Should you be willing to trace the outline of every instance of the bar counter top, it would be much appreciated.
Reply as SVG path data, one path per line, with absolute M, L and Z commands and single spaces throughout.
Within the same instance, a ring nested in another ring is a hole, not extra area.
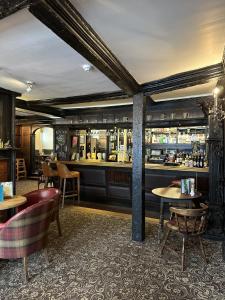
M 108 162 L 90 159 L 89 160 L 71 161 L 59 161 L 68 165 L 91 166 L 119 168 L 132 168 L 132 163 L 112 162 Z M 208 168 L 199 168 L 183 166 L 184 165 L 178 166 L 167 166 L 160 164 L 154 164 L 146 163 L 145 165 L 145 169 L 156 170 L 175 171 L 189 172 L 208 173 Z

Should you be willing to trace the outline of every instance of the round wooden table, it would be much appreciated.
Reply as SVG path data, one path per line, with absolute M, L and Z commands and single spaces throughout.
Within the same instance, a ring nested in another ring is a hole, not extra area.
M 172 203 L 187 204 L 194 203 L 196 207 L 198 204 L 196 200 L 200 198 L 203 195 L 199 192 L 195 192 L 195 195 L 192 196 L 188 194 L 181 194 L 181 189 L 176 187 L 165 187 L 161 188 L 156 188 L 152 190 L 153 194 L 160 197 L 161 201 L 160 202 L 160 216 L 158 236 L 159 241 L 160 241 L 162 232 L 164 227 L 164 203 Z
M 0 210 L 5 210 L 15 208 L 23 204 L 27 201 L 27 198 L 23 196 L 12 196 L 14 197 L 6 198 L 5 197 L 4 201 L 1 201 L 0 204 Z

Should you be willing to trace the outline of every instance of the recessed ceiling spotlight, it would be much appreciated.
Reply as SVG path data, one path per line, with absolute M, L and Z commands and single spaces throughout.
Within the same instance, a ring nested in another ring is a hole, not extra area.
M 26 90 L 28 93 L 31 92 L 34 84 L 34 82 L 30 81 L 26 81 L 26 86 L 27 84 Z
M 89 64 L 83 64 L 82 67 L 85 72 L 91 72 L 89 71 L 93 70 L 93 66 Z

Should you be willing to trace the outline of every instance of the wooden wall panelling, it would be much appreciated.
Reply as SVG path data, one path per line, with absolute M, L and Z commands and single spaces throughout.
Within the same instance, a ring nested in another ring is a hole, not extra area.
M 9 159 L 5 158 L 7 159 L 0 159 L 0 182 L 8 181 L 9 179 Z
M 27 126 L 22 126 L 21 131 L 21 150 L 23 154 L 25 161 L 28 174 L 30 173 L 30 157 L 31 139 L 31 126 L 29 125 Z

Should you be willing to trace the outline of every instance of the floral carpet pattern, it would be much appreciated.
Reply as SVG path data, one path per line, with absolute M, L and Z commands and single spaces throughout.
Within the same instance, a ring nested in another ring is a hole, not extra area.
M 142 300 L 146 299 L 150 300 L 209 299 L 225 300 L 225 264 L 222 260 L 220 243 L 204 241 L 209 263 L 205 265 L 198 248 L 194 247 L 188 252 L 187 261 L 187 269 L 181 273 L 180 261 L 177 257 L 166 251 L 162 258 L 159 253 L 159 246 L 157 242 L 157 223 L 151 220 L 146 220 L 146 239 L 144 243 L 138 243 L 131 241 L 131 217 L 126 215 L 68 205 L 60 211 L 60 218 L 62 226 L 63 236 L 58 238 L 57 227 L 53 222 L 50 228 L 48 249 L 50 264 L 46 266 L 43 253 L 35 253 L 29 257 L 29 266 L 30 280 L 28 284 L 24 284 L 21 260 L 0 260 L 0 299 L 4 300 L 21 299 L 44 299 L 105 300 Z M 173 247 L 180 249 L 181 241 L 177 238 L 172 236 Z

